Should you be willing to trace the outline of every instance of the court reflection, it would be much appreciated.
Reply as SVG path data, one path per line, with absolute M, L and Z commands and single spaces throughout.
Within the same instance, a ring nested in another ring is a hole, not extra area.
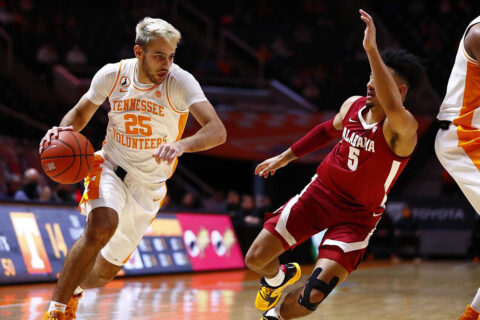
M 118 320 L 137 319 L 212 319 L 212 315 L 221 319 L 229 319 L 232 306 L 234 303 L 237 292 L 242 290 L 246 274 L 245 270 L 220 272 L 189 274 L 167 275 L 151 277 L 131 278 L 119 278 L 102 288 L 88 289 L 81 301 L 77 314 L 77 319 L 114 319 Z M 54 288 L 53 284 L 37 284 L 33 285 L 24 285 L 0 287 L 0 319 L 28 320 L 39 319 L 48 306 Z

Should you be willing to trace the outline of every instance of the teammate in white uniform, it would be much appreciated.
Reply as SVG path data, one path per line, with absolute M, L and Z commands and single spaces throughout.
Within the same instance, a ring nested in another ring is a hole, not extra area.
M 166 192 L 165 181 L 172 175 L 177 163 L 177 158 L 185 152 L 196 152 L 214 147 L 225 142 L 226 138 L 225 128 L 194 77 L 189 73 L 173 63 L 175 52 L 181 34 L 172 25 L 160 19 L 144 18 L 136 27 L 135 58 L 104 66 L 93 78 L 90 89 L 64 117 L 59 127 L 50 129 L 40 143 L 40 149 L 53 138 L 58 138 L 58 131 L 71 130 L 78 131 L 82 130 L 102 103 L 108 98 L 111 107 L 105 141 L 101 150 L 96 153 L 94 166 L 85 180 L 85 191 L 79 206 L 80 212 L 88 217 L 85 231 L 68 252 L 50 306 L 43 319 L 74 319 L 77 306 L 84 289 L 101 286 L 111 281 L 135 249 L 147 228 L 159 210 Z M 190 111 L 202 127 L 194 135 L 181 139 L 188 115 Z
M 469 24 L 460 42 L 454 65 L 449 80 L 446 94 L 438 115 L 440 122 L 440 129 L 435 140 L 435 151 L 442 165 L 455 180 L 475 210 L 480 214 L 480 63 L 480 15 Z M 459 320 L 478 320 L 480 311 L 480 288 L 471 304 L 467 306 L 466 310 Z

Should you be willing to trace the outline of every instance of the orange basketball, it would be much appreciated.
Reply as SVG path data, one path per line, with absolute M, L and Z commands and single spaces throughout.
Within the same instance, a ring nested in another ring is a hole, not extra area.
M 79 133 L 71 131 L 60 131 L 58 139 L 52 139 L 50 145 L 47 145 L 41 152 L 41 164 L 44 171 L 52 180 L 64 184 L 71 184 L 76 183 L 84 179 L 93 165 L 94 151 L 92 146 L 88 139 Z

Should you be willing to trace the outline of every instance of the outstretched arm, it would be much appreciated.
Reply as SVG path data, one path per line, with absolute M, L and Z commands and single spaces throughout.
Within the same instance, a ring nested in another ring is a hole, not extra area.
M 413 115 L 404 108 L 401 94 L 397 85 L 390 71 L 383 61 L 377 47 L 376 38 L 376 29 L 372 17 L 364 11 L 360 9 L 361 19 L 365 22 L 366 26 L 363 44 L 365 50 L 367 54 L 371 69 L 375 88 L 376 95 L 380 103 L 383 108 L 393 133 L 401 136 L 405 136 L 409 137 L 415 135 L 418 124 Z M 405 90 L 407 89 L 405 84 Z
M 340 137 L 343 127 L 343 120 L 353 102 L 361 97 L 358 96 L 353 96 L 346 100 L 335 117 L 325 122 L 318 125 L 311 130 L 303 137 L 295 143 L 288 149 L 282 153 L 274 157 L 268 159 L 258 165 L 255 170 L 255 174 L 266 178 L 270 175 L 274 175 L 276 170 L 287 165 L 290 162 L 302 156 L 317 150 L 332 140 Z

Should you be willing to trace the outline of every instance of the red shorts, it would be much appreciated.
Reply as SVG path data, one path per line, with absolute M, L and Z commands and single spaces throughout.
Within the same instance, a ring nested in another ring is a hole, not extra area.
M 275 212 L 273 216 L 265 222 L 264 228 L 279 238 L 286 249 L 295 247 L 321 231 L 327 229 L 319 249 L 318 258 L 328 258 L 339 263 L 350 273 L 355 269 L 360 262 L 365 252 L 369 239 L 382 215 L 384 208 L 366 211 L 364 208 L 350 204 L 328 190 L 315 175 L 311 181 L 300 194 L 292 198 L 282 207 Z

